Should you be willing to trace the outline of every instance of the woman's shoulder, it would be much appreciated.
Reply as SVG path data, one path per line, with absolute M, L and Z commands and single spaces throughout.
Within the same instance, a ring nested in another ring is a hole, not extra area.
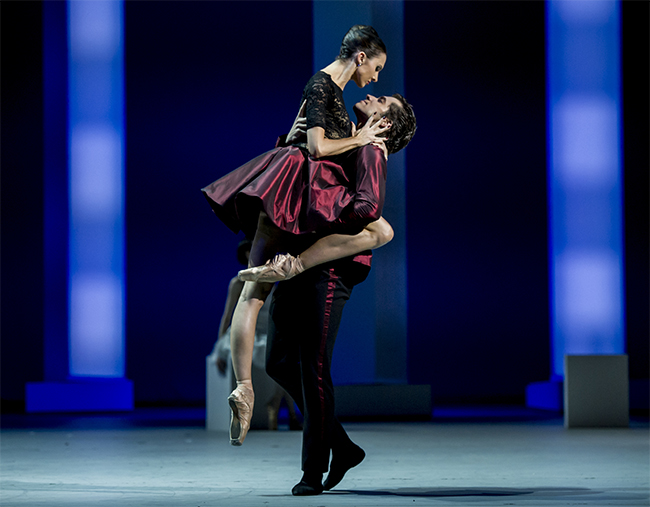
M 331 85 L 332 81 L 331 76 L 322 70 L 319 70 L 314 74 L 310 80 L 311 81 L 320 82 L 324 82 Z
M 305 93 L 312 89 L 317 88 L 321 88 L 332 89 L 333 82 L 330 75 L 326 73 L 319 69 L 310 79 L 304 89 Z

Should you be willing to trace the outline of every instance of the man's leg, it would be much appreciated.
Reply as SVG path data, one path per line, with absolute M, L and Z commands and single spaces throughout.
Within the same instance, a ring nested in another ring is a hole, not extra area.
M 330 371 L 333 351 L 344 306 L 350 297 L 353 286 L 345 270 L 337 270 L 330 265 L 330 269 L 322 269 L 317 282 L 311 284 L 314 296 L 308 299 L 314 303 L 311 322 L 319 324 L 313 331 L 315 336 L 320 335 L 318 340 L 301 341 L 301 366 L 303 381 L 303 388 L 308 414 L 319 417 L 320 421 L 312 421 L 309 432 L 304 433 L 303 448 L 303 471 L 315 469 L 327 470 L 330 448 L 332 452 L 332 461 L 329 467 L 330 472 L 324 485 L 325 489 L 330 489 L 340 482 L 347 471 L 361 462 L 365 456 L 365 452 L 358 446 L 352 442 L 335 415 L 334 391 Z
M 282 283 L 277 287 L 271 304 L 267 350 L 267 371 L 295 400 L 304 416 L 302 469 L 305 473 L 303 481 L 294 488 L 294 494 L 319 494 L 322 490 L 321 483 L 322 475 L 328 468 L 330 447 L 333 452 L 332 467 L 328 481 L 338 477 L 330 487 L 339 482 L 347 470 L 361 461 L 366 454 L 352 442 L 334 414 L 334 399 L 330 368 L 333 349 L 344 305 L 350 297 L 352 286 L 344 277 L 338 276 L 334 269 L 314 269 L 297 278 Z
M 280 325 L 278 329 L 274 320 L 270 320 L 270 327 L 267 344 L 267 355 L 266 370 L 270 377 L 280 385 L 293 399 L 304 418 L 305 406 L 303 397 L 302 378 L 300 363 L 299 344 L 301 338 L 305 338 L 305 333 L 301 331 L 301 326 L 292 315 L 289 333 L 282 332 L 284 326 Z M 338 419 L 334 417 L 332 424 L 332 447 L 336 454 L 336 449 L 346 449 L 352 443 Z M 271 304 L 271 313 L 273 313 L 274 299 Z
M 269 316 L 269 331 L 267 339 L 267 348 L 266 369 L 268 374 L 294 398 L 304 418 L 303 427 L 303 455 L 305 446 L 305 432 L 309 432 L 310 420 L 309 411 L 305 407 L 300 360 L 300 341 L 305 340 L 310 340 L 314 338 L 309 332 L 312 315 L 307 309 L 311 304 L 305 304 L 310 296 L 302 291 L 308 289 L 299 282 L 289 281 L 281 284 L 277 287 L 271 302 Z M 314 495 L 322 493 L 322 471 L 306 471 L 300 483 L 291 490 L 294 495 Z
M 303 396 L 299 360 L 299 345 L 304 312 L 302 308 L 302 299 L 299 292 L 291 290 L 291 284 L 287 282 L 278 286 L 273 294 L 269 311 L 269 319 L 266 352 L 266 370 L 269 376 L 279 384 L 294 399 L 300 410 L 304 414 Z
M 304 312 L 309 317 L 303 328 L 309 338 L 299 342 L 300 352 L 300 362 L 306 418 L 308 422 L 305 426 L 303 442 L 303 471 L 326 472 L 329 466 L 329 459 L 334 433 L 339 439 L 348 437 L 336 419 L 334 413 L 335 407 L 333 386 L 330 371 L 333 350 L 344 306 L 350 296 L 352 288 L 347 286 L 342 278 L 338 276 L 333 268 L 317 270 L 310 284 L 301 291 L 306 302 Z

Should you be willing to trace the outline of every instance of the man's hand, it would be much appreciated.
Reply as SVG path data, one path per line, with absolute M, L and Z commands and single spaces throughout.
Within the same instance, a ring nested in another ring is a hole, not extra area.
M 305 113 L 305 109 L 306 101 L 303 101 L 297 116 L 294 121 L 293 125 L 286 138 L 286 144 L 290 145 L 300 141 L 305 136 L 306 132 L 306 125 L 307 125 Z

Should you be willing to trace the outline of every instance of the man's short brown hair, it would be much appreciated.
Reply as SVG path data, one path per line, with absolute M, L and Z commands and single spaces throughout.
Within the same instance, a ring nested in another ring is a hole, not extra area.
M 401 103 L 401 107 L 394 104 L 390 106 L 389 110 L 386 114 L 386 118 L 392 122 L 392 126 L 387 130 L 386 146 L 389 154 L 395 153 L 406 147 L 412 138 L 417 128 L 415 115 L 412 107 L 402 95 L 397 93 L 391 96 L 396 99 Z

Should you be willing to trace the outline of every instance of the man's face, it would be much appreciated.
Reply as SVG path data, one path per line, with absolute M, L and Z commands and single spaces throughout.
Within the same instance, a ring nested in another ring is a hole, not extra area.
M 354 104 L 353 109 L 357 117 L 358 123 L 363 123 L 375 113 L 375 121 L 386 115 L 389 110 L 391 105 L 394 104 L 401 107 L 401 104 L 399 100 L 393 97 L 382 96 L 378 98 L 371 95 L 367 95 L 366 99 Z

